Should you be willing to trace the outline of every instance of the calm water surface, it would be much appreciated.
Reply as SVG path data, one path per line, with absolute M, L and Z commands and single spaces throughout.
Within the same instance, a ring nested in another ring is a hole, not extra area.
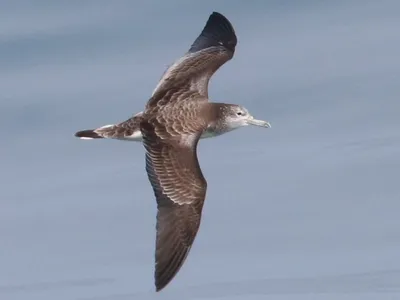
M 0 300 L 230 299 L 329 300 L 400 299 L 400 87 L 400 3 L 396 1 L 218 1 L 157 1 L 103 1 L 3 1 L 0 5 L 0 120 L 2 130 L 0 188 Z M 80 141 L 72 136 L 76 130 L 118 122 L 141 110 L 165 68 L 186 51 L 214 10 L 224 13 L 234 24 L 239 40 L 235 58 L 218 71 L 211 82 L 210 95 L 213 100 L 243 104 L 258 117 L 271 121 L 272 129 L 245 128 L 215 139 L 204 140 L 198 147 L 200 162 L 209 185 L 202 226 L 188 260 L 174 281 L 161 294 L 154 293 L 153 268 L 156 205 L 144 168 L 144 149 L 140 144 L 115 141 Z

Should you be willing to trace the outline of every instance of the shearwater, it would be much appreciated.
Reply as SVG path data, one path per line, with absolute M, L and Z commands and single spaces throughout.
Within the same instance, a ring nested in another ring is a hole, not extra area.
M 237 43 L 237 37 L 230 21 L 220 13 L 212 12 L 201 33 L 193 43 L 187 53 L 166 70 L 143 110 L 127 120 L 118 124 L 105 126 L 92 130 L 84 130 L 77 132 L 74 136 L 84 139 L 97 139 L 106 138 L 140 142 L 144 145 L 146 169 L 157 203 L 156 243 L 155 256 L 155 281 L 156 291 L 160 291 L 168 285 L 181 268 L 189 253 L 200 226 L 201 216 L 206 194 L 207 182 L 202 173 L 197 156 L 197 144 L 201 138 L 214 137 L 244 126 L 251 125 L 269 128 L 270 122 L 255 119 L 244 106 L 210 102 L 208 96 L 208 86 L 210 78 L 223 64 L 232 59 Z

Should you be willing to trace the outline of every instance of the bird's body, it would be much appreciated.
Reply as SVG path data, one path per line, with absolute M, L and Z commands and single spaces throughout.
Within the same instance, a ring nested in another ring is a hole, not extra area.
M 203 30 L 185 55 L 177 60 L 163 75 L 142 112 L 119 124 L 104 126 L 95 130 L 77 131 L 76 136 L 82 138 L 109 138 L 142 142 L 145 149 L 146 170 L 157 202 L 156 248 L 155 255 L 156 264 L 155 279 L 156 290 L 160 291 L 173 279 L 183 264 L 191 248 L 199 228 L 207 187 L 207 182 L 202 173 L 197 156 L 197 144 L 201 138 L 217 136 L 247 125 L 270 127 L 268 122 L 254 119 L 247 109 L 239 105 L 209 102 L 208 93 L 208 84 L 211 77 L 222 65 L 233 57 L 237 41 L 234 30 L 230 22 L 221 14 L 214 12 L 210 16 Z
M 93 139 L 113 139 L 125 141 L 142 142 L 143 140 L 142 134 L 139 126 L 141 121 L 143 112 L 140 112 L 135 115 L 127 120 L 120 123 L 111 125 L 107 125 L 94 129 L 78 131 L 75 135 L 77 137 L 88 140 Z M 200 138 L 202 139 L 214 137 L 221 135 L 222 133 L 217 131 L 210 125 L 203 133 Z

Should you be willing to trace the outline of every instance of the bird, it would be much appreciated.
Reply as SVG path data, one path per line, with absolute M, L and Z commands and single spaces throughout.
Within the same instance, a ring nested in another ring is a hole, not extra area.
M 255 119 L 248 109 L 241 105 L 210 101 L 208 93 L 209 80 L 219 68 L 233 58 L 237 43 L 237 37 L 232 24 L 223 14 L 214 11 L 209 16 L 202 30 L 183 56 L 176 60 L 163 74 L 144 107 L 143 111 L 137 113 L 127 120 L 117 124 L 103 126 L 96 129 L 77 131 L 74 136 L 83 139 L 114 139 L 141 142 L 145 151 L 145 168 L 157 205 L 156 228 L 154 281 L 156 292 L 163 290 L 177 275 L 188 256 L 199 230 L 207 188 L 207 183 L 200 166 L 197 153 L 197 147 L 200 139 L 215 137 L 249 125 L 270 128 L 271 124 L 267 121 Z

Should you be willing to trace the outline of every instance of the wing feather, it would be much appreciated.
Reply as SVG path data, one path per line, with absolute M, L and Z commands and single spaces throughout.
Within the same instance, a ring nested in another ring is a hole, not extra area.
M 188 255 L 199 229 L 202 211 L 207 188 L 207 183 L 200 168 L 197 156 L 197 145 L 200 137 L 207 127 L 209 116 L 201 116 L 202 107 L 208 103 L 208 84 L 211 77 L 221 66 L 233 57 L 237 41 L 233 27 L 227 18 L 218 13 L 214 12 L 210 16 L 205 26 L 186 54 L 178 60 L 165 72 L 147 104 L 140 123 L 140 128 L 146 153 L 146 169 L 157 203 L 156 247 L 155 256 L 156 263 L 155 274 L 156 291 L 160 291 L 175 277 L 185 261 Z
M 203 96 L 208 98 L 208 84 L 211 77 L 219 68 L 233 57 L 237 42 L 237 38 L 233 26 L 226 17 L 219 13 L 213 12 L 210 16 L 205 26 L 200 34 L 191 46 L 187 53 L 166 70 L 153 92 L 150 100 L 148 106 L 155 105 L 159 99 L 163 98 L 166 91 L 173 88 L 179 88 L 194 91 Z
M 155 119 L 147 119 L 141 122 L 141 129 L 143 137 L 143 143 L 146 150 L 146 170 L 157 201 L 156 247 L 155 256 L 156 265 L 155 270 L 155 280 L 156 290 L 160 291 L 176 276 L 186 259 L 199 229 L 203 205 L 206 193 L 207 183 L 200 168 L 196 152 L 197 144 L 204 126 L 200 123 L 192 128 L 189 132 L 181 136 L 168 135 L 173 129 L 169 128 Z

